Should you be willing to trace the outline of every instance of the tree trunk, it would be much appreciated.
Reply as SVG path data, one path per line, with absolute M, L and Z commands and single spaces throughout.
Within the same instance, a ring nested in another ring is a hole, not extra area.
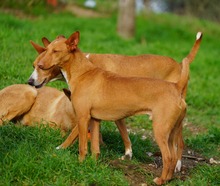
M 130 38 L 134 37 L 135 33 L 135 0 L 119 0 L 119 10 L 118 17 L 117 30 L 119 35 L 124 38 Z

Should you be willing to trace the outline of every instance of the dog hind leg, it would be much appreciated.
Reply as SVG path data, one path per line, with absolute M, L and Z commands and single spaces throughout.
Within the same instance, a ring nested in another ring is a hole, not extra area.
M 164 123 L 160 124 L 160 123 L 153 122 L 153 130 L 155 139 L 160 149 L 162 156 L 163 166 L 162 173 L 161 177 L 158 178 L 157 176 L 154 180 L 154 181 L 157 185 L 161 185 L 165 183 L 167 175 L 169 171 L 169 167 L 171 163 L 172 159 L 171 154 L 168 143 L 169 135 L 170 132 L 167 130 L 163 129 L 164 127 L 163 128 Z
M 162 155 L 163 165 L 162 174 L 160 178 L 155 178 L 154 181 L 157 185 L 160 185 L 171 179 L 174 172 L 175 167 L 177 160 L 177 154 L 176 149 L 177 141 L 175 141 L 176 137 L 175 139 L 176 129 L 175 131 L 176 124 L 179 120 L 179 118 L 182 112 L 182 109 L 175 104 L 170 105 L 168 110 L 163 109 L 163 113 L 161 110 L 158 110 L 157 114 L 153 114 L 153 116 L 157 116 L 153 119 L 153 128 L 155 139 L 160 149 Z
M 125 155 L 121 157 L 122 160 L 129 159 L 129 161 L 132 157 L 132 147 L 130 139 L 128 133 L 127 128 L 125 123 L 125 119 L 123 119 L 115 121 L 116 124 L 118 128 L 122 138 L 125 148 Z
M 181 162 L 182 156 L 184 145 L 184 143 L 182 133 L 183 127 L 183 123 L 182 123 L 184 118 L 186 114 L 186 105 L 185 105 L 180 116 L 179 120 L 177 124 L 178 127 L 176 131 L 176 136 L 174 137 L 178 139 L 176 139 L 177 143 L 177 156 L 178 160 L 175 168 L 175 172 L 177 172 L 181 170 Z
M 68 147 L 72 144 L 74 143 L 78 136 L 78 126 L 76 125 L 72 130 L 68 137 L 66 139 L 62 144 L 55 148 L 59 150 L 60 149 L 64 149 Z
M 175 125 L 172 130 L 169 140 L 170 149 L 172 158 L 172 160 L 168 175 L 167 176 L 166 180 L 170 180 L 172 177 L 174 172 L 178 169 L 179 172 L 181 168 L 181 162 L 183 147 L 184 146 L 182 134 L 182 122 L 185 116 L 186 110 L 187 109 L 183 108 L 180 113 Z

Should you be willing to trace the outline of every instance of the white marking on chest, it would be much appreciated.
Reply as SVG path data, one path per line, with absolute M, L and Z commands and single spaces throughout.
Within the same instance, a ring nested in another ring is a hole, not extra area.
M 89 52 L 86 56 L 87 59 L 89 59 L 90 54 Z
M 62 70 L 61 71 L 67 83 L 69 82 L 68 77 L 66 71 Z
M 66 71 L 65 71 L 61 69 L 61 71 L 70 89 L 69 81 Z

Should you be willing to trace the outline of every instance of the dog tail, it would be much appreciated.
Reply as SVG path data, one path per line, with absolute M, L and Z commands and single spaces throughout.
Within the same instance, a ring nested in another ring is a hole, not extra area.
M 191 63 L 194 59 L 199 49 L 201 41 L 202 41 L 202 37 L 203 33 L 202 32 L 198 32 L 196 36 L 196 40 L 189 54 L 188 54 L 186 58 L 188 58 L 189 63 Z
M 179 80 L 176 84 L 181 94 L 184 94 L 184 89 L 187 85 L 189 78 L 189 69 L 190 59 L 187 57 L 183 59 L 182 62 L 182 68 L 181 75 Z

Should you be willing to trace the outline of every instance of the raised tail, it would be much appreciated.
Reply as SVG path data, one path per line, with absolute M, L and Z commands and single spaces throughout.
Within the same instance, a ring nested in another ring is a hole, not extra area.
M 190 52 L 182 61 L 182 69 L 180 78 L 178 82 L 177 81 L 177 86 L 181 94 L 185 97 L 186 91 L 186 87 L 188 83 L 189 77 L 189 65 L 194 59 L 197 53 L 200 46 L 200 45 L 202 38 L 202 32 L 198 32 L 196 36 L 196 40 Z
M 181 94 L 184 96 L 185 92 L 184 94 L 184 90 L 187 85 L 189 78 L 189 66 L 190 62 L 188 57 L 187 57 L 183 59 L 182 62 L 182 69 L 179 81 L 176 84 Z
M 198 32 L 196 36 L 196 40 L 190 52 L 186 57 L 186 59 L 187 57 L 190 64 L 194 59 L 197 53 L 200 46 L 200 44 L 202 40 L 202 34 L 203 36 L 202 32 Z

